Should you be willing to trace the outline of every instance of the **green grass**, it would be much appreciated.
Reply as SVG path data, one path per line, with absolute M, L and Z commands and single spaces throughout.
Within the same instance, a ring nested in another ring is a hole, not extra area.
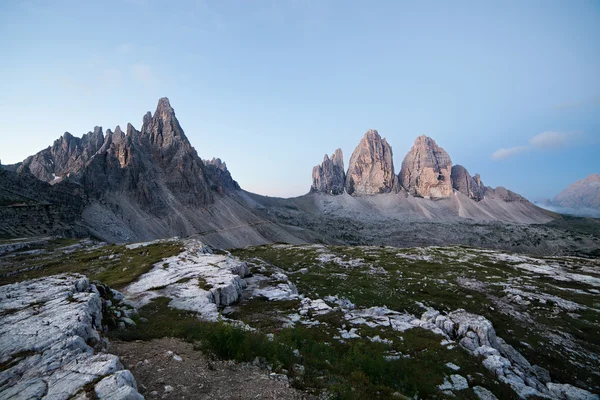
M 344 344 L 334 339 L 320 327 L 298 327 L 276 330 L 272 341 L 262 331 L 250 331 L 222 322 L 207 322 L 198 320 L 194 314 L 168 307 L 169 299 L 159 297 L 139 310 L 139 316 L 148 320 L 126 330 L 110 332 L 111 337 L 123 340 L 148 340 L 165 337 L 178 337 L 193 343 L 197 349 L 218 358 L 249 362 L 258 357 L 270 364 L 276 372 L 284 372 L 291 376 L 294 387 L 312 391 L 327 389 L 334 397 L 343 399 L 392 398 L 395 392 L 410 396 L 417 395 L 422 398 L 430 398 L 438 395 L 437 387 L 451 371 L 443 365 L 448 361 L 459 362 L 463 368 L 461 373 L 474 375 L 473 384 L 483 384 L 504 398 L 515 398 L 513 392 L 506 386 L 495 382 L 489 373 L 477 374 L 482 371 L 478 361 L 459 348 L 448 350 L 440 346 L 440 337 L 422 329 L 416 329 L 405 332 L 401 341 L 396 333 L 394 346 L 363 340 L 351 340 Z M 388 361 L 384 357 L 390 349 L 407 353 L 411 357 Z M 457 393 L 458 398 L 475 399 L 474 393 L 470 389 Z M 368 327 L 363 333 L 385 335 L 385 333 Z M 300 373 L 296 365 L 304 366 L 304 373 Z M 294 350 L 299 350 L 299 356 L 294 354 Z
M 548 369 L 555 380 L 580 386 L 592 385 L 598 380 L 587 354 L 600 354 L 600 311 L 583 309 L 576 312 L 580 317 L 574 318 L 563 311 L 558 313 L 551 302 L 545 305 L 538 302 L 526 307 L 511 302 L 513 309 L 526 315 L 529 320 L 517 319 L 510 311 L 500 312 L 496 302 L 506 297 L 505 287 L 516 285 L 532 293 L 545 293 L 600 310 L 598 295 L 561 290 L 557 287 L 570 288 L 585 291 L 593 286 L 578 282 L 559 282 L 547 276 L 526 272 L 515 267 L 518 262 L 497 260 L 493 255 L 463 247 L 399 249 L 390 248 L 329 246 L 322 248 L 345 262 L 355 259 L 363 259 L 363 265 L 352 267 L 334 262 L 317 261 L 321 251 L 313 246 L 277 246 L 266 245 L 233 250 L 232 254 L 274 270 L 278 268 L 287 274 L 300 292 L 312 298 L 338 294 L 363 307 L 379 306 L 420 315 L 423 311 L 417 301 L 442 311 L 452 311 L 460 308 L 487 317 L 493 324 L 497 334 L 518 350 L 532 363 Z M 600 273 L 600 264 L 592 260 L 568 258 L 553 258 L 546 261 L 552 264 L 568 265 L 569 270 L 579 273 L 582 265 L 594 268 Z M 549 340 L 546 334 L 559 331 L 565 333 L 579 350 L 565 359 L 565 349 Z M 459 284 L 458 278 L 477 282 L 481 287 L 470 288 Z M 371 273 L 371 267 L 385 270 L 387 274 Z M 238 314 L 242 315 L 246 312 L 242 303 Z M 297 273 L 301 269 L 308 269 L 307 273 Z M 410 256 L 419 258 L 414 260 L 405 258 Z M 585 274 L 596 276 L 593 271 Z M 566 361 L 569 367 L 562 368 Z
M 0 262 L 0 285 L 62 273 L 82 273 L 92 280 L 98 280 L 114 288 L 119 289 L 130 283 L 152 268 L 154 264 L 165 258 L 179 254 L 183 250 L 180 242 L 161 242 L 131 250 L 121 245 L 109 245 L 93 249 L 84 248 L 76 250 L 69 254 L 65 254 L 59 249 L 77 242 L 66 239 L 57 239 L 42 247 L 47 252 L 36 255 L 24 254 L 18 252 L 12 257 L 3 257 Z

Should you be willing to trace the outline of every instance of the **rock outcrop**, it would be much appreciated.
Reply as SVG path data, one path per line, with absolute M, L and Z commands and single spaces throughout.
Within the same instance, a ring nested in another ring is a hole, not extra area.
M 416 139 L 413 146 L 404 159 L 399 176 L 400 185 L 412 195 L 422 197 L 433 198 L 449 197 L 453 192 L 451 176 L 452 161 L 444 149 L 438 146 L 433 139 L 422 135 Z
M 451 179 L 453 188 L 474 200 L 480 201 L 484 198 L 486 189 L 478 173 L 473 178 L 464 167 L 460 165 L 454 165 L 451 169 Z
M 343 154 L 341 149 L 337 149 L 331 158 L 326 154 L 321 165 L 318 165 L 313 168 L 312 179 L 311 192 L 320 192 L 335 195 L 343 194 L 345 188 L 346 178 L 344 170 Z
M 214 158 L 211 160 L 203 160 L 206 168 L 206 173 L 212 190 L 218 193 L 223 193 L 228 190 L 239 190 L 240 188 L 239 184 L 233 179 L 225 163 L 219 158 Z
M 552 202 L 554 205 L 574 209 L 581 209 L 586 208 L 600 210 L 600 174 L 591 174 L 586 179 L 577 181 L 569 186 L 555 197 Z
M 385 139 L 382 139 L 377 130 L 368 130 L 354 151 L 350 159 L 348 171 L 346 175 L 346 193 L 353 195 L 368 195 L 394 192 L 398 192 L 398 180 L 394 170 L 392 149 Z
M 490 371 L 502 382 L 511 386 L 521 399 L 535 396 L 562 399 L 566 398 L 581 399 L 598 399 L 599 397 L 583 389 L 566 384 L 552 383 L 549 371 L 539 366 L 530 364 L 515 348 L 496 335 L 495 331 L 491 322 L 482 316 L 469 313 L 462 309 L 443 315 L 435 310 L 428 311 L 423 314 L 420 321 L 415 321 L 414 324 L 421 327 L 446 336 L 457 343 L 473 355 L 481 358 L 483 366 Z M 570 397 L 565 393 L 574 394 Z
M 56 399 L 89 398 L 86 394 L 94 398 L 118 398 L 135 400 L 144 398 L 137 392 L 135 380 L 130 372 L 124 369 L 117 356 L 101 352 L 103 342 L 98 332 L 101 328 L 103 301 L 95 285 L 89 283 L 88 279 L 80 275 L 58 275 L 0 287 L 0 362 L 4 366 L 0 378 L 0 397 L 4 399 L 20 398 L 27 399 L 39 398 Z
M 137 307 L 142 307 L 155 297 L 171 297 L 170 307 L 196 312 L 205 320 L 218 320 L 220 316 L 217 308 L 228 306 L 238 301 L 247 284 L 244 278 L 250 275 L 250 271 L 246 263 L 230 256 L 213 254 L 202 242 L 194 239 L 187 239 L 185 243 L 185 251 L 176 256 L 165 259 L 159 263 L 155 264 L 153 268 L 123 290 L 125 298 Z M 129 246 L 140 246 L 144 243 Z
M 529 201 L 520 195 L 501 186 L 499 186 L 494 189 L 490 187 L 486 187 L 486 193 L 491 193 L 502 200 L 506 202 L 527 202 Z

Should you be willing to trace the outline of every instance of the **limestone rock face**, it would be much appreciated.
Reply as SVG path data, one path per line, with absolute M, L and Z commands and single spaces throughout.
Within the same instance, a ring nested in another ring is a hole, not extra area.
M 30 157 L 23 161 L 23 162 L 16 171 L 20 173 L 26 170 L 28 171 L 39 179 L 53 184 L 58 182 L 70 175 L 80 173 L 85 165 L 101 147 L 104 141 L 104 136 L 101 127 L 95 127 L 93 132 L 89 132 L 80 138 L 72 136 L 69 132 L 65 132 L 63 136 L 55 141 L 53 145 Z
M 591 174 L 584 180 L 580 180 L 572 184 L 555 197 L 552 203 L 559 206 L 577 209 L 578 208 L 583 208 L 600 209 L 600 174 Z
M 151 120 L 146 113 L 141 133 L 141 142 L 147 149 L 146 153 L 151 153 L 153 157 L 153 164 L 161 167 L 165 180 L 165 184 L 169 191 L 184 203 L 191 205 L 200 205 L 209 204 L 213 201 L 209 183 L 205 173 L 205 168 L 203 163 L 185 135 L 167 98 L 161 98 L 158 103 L 157 108 Z
M 320 192 L 335 195 L 343 194 L 345 186 L 345 182 L 346 178 L 344 170 L 343 154 L 341 149 L 337 149 L 330 159 L 329 155 L 325 155 L 322 164 L 318 165 L 313 168 L 312 178 L 313 182 L 311 188 L 311 192 Z
M 103 301 L 96 286 L 89 283 L 88 279 L 80 275 L 58 275 L 49 277 L 0 286 L 0 334 L 2 338 L 0 346 L 0 362 L 7 366 L 2 372 L 1 382 L 2 390 L 1 398 L 23 398 L 70 399 L 92 386 L 98 398 L 144 399 L 137 391 L 136 383 L 129 371 L 123 370 L 123 366 L 116 356 L 102 352 L 102 341 L 98 332 L 101 328 Z
M 449 156 L 444 149 L 438 146 L 433 139 L 422 135 L 416 139 L 413 146 L 404 159 L 399 176 L 400 185 L 410 193 L 415 196 L 438 198 L 450 196 L 453 192 L 451 177 L 452 162 Z
M 346 193 L 353 195 L 369 195 L 383 193 L 398 192 L 398 181 L 394 171 L 392 147 L 387 143 L 386 139 L 382 139 L 376 130 L 368 130 L 354 151 L 350 159 L 348 171 L 346 175 Z
M 464 167 L 460 165 L 454 165 L 451 169 L 451 179 L 453 188 L 474 200 L 480 201 L 484 198 L 486 189 L 478 173 L 473 178 Z
M 206 168 L 206 173 L 212 190 L 222 194 L 226 189 L 234 190 L 239 190 L 240 188 L 239 184 L 233 179 L 225 163 L 219 158 L 214 158 L 211 160 L 203 160 Z

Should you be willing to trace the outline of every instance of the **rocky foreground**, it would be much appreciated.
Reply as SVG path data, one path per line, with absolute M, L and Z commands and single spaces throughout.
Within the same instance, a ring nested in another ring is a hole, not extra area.
M 76 399 L 80 400 L 93 398 L 106 399 L 144 399 L 137 391 L 135 379 L 129 371 L 124 369 L 118 357 L 104 352 L 106 342 L 101 338 L 104 298 L 108 295 L 106 288 L 92 284 L 82 275 L 58 275 L 0 287 L 0 364 L 2 368 L 0 375 L 0 399 Z
M 271 245 L 216 253 L 197 240 L 138 243 L 121 247 L 87 243 L 46 250 L 21 250 L 0 258 L 2 271 L 13 265 L 9 278 L 16 282 L 0 286 L 0 399 L 37 398 L 51 399 L 122 398 L 214 398 L 219 390 L 214 378 L 228 380 L 225 368 L 216 373 L 205 371 L 194 379 L 214 379 L 189 386 L 178 378 L 186 375 L 182 366 L 206 362 L 191 353 L 198 350 L 243 363 L 231 368 L 269 383 L 263 392 L 291 398 L 315 396 L 447 398 L 504 398 L 597 399 L 599 349 L 594 336 L 600 325 L 600 266 L 596 261 L 576 258 L 534 258 L 493 251 L 453 247 L 414 249 L 356 247 Z M 94 258 L 102 262 L 85 273 L 103 277 L 120 287 L 118 292 L 75 273 L 23 280 L 28 274 L 44 272 L 33 264 L 45 253 L 58 252 L 74 260 Z M 133 339 L 157 339 L 167 336 L 179 337 L 193 343 L 193 347 L 169 342 L 180 354 L 127 342 Z M 144 269 L 131 268 L 135 256 L 152 254 L 162 247 L 182 249 Z M 165 371 L 158 386 L 144 374 L 166 368 L 173 363 L 175 375 Z M 127 358 L 128 371 L 107 346 L 106 334 L 117 341 L 114 350 Z M 303 390 L 304 395 L 285 389 L 290 385 Z M 145 382 L 139 392 L 135 380 Z

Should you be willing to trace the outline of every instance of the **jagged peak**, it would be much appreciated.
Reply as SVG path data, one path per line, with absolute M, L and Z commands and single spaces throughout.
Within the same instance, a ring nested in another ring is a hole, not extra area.
M 331 159 L 335 165 L 339 165 L 342 170 L 344 170 L 343 152 L 342 152 L 341 148 L 337 148 L 331 157 Z
M 175 114 L 174 110 L 170 104 L 169 100 L 167 97 L 163 97 L 159 99 L 156 110 L 154 115 L 155 119 L 158 115 L 159 116 L 164 119 L 169 117 L 173 117 L 176 115 Z
M 367 139 L 376 138 L 381 139 L 381 137 L 377 130 L 373 129 L 368 129 L 370 130 L 367 130 L 363 138 L 363 139 Z
M 115 127 L 114 134 L 118 135 L 122 135 L 123 133 L 120 127 L 120 125 L 118 125 Z
M 103 130 L 101 126 L 95 126 L 93 132 L 93 133 L 97 135 L 99 134 L 103 134 Z
M 225 162 L 223 162 L 220 158 L 216 158 L 214 157 L 210 160 L 201 160 L 203 161 L 205 165 L 213 165 L 220 169 L 224 171 L 227 171 L 227 167 Z
M 127 126 L 127 136 L 131 136 L 137 133 L 137 131 L 134 126 L 130 123 L 128 123 Z

